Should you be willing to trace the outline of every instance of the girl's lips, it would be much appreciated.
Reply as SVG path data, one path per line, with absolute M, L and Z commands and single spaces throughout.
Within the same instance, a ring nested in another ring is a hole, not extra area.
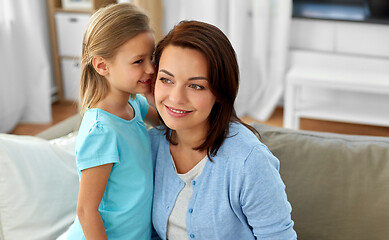
M 166 110 L 168 114 L 174 117 L 184 117 L 191 113 L 193 111 L 189 111 L 173 108 L 166 105 L 165 106 Z
M 148 80 L 139 80 L 138 82 L 142 84 L 147 84 L 145 85 L 151 84 L 151 79 L 146 79 Z

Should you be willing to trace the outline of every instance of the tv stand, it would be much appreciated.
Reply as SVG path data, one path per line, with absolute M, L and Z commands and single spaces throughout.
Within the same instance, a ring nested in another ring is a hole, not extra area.
M 389 45 L 389 25 L 372 24 L 349 22 L 297 19 L 292 20 L 290 66 L 286 76 L 286 86 L 284 110 L 284 127 L 299 129 L 299 118 L 306 118 L 385 126 L 389 127 Z

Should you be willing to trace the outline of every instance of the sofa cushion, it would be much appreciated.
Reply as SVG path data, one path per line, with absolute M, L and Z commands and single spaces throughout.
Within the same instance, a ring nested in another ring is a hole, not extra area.
M 280 161 L 280 174 L 286 186 L 286 191 L 292 207 L 292 217 L 295 222 L 295 228 L 300 239 L 387 239 L 389 235 L 389 229 L 388 225 L 389 213 L 389 138 L 334 134 L 271 127 L 259 124 L 252 124 L 261 133 L 261 141 L 268 146 L 273 153 Z
M 71 147 L 62 140 L 52 141 L 51 142 L 37 137 L 27 136 L 19 136 L 7 134 L 0 134 L 0 239 L 28 239 L 35 240 L 54 239 L 64 231 L 73 221 L 75 216 L 76 202 L 78 190 L 78 177 L 75 164 L 74 147 L 74 139 L 69 139 Z

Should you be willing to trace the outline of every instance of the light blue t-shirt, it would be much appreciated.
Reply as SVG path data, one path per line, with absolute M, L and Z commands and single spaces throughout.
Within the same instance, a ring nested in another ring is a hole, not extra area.
M 148 103 L 143 96 L 137 95 L 134 101 L 130 98 L 129 102 L 133 108 L 135 115 L 132 120 L 125 120 L 103 110 L 95 108 L 88 110 L 83 117 L 76 143 L 76 161 L 79 174 L 82 170 L 110 163 L 114 163 L 99 207 L 99 211 L 103 220 L 108 239 L 113 240 L 137 240 L 150 239 L 151 233 L 151 214 L 153 191 L 153 171 L 149 137 L 143 120 L 148 110 Z M 80 223 L 77 217 L 68 234 L 68 239 L 85 239 Z
M 279 161 L 269 150 L 265 145 L 261 143 L 251 131 L 241 124 L 231 123 L 228 136 L 218 151 L 216 156 L 212 158 L 213 162 L 208 160 L 200 176 L 192 181 L 193 193 L 189 201 L 188 209 L 186 213 L 186 223 L 188 239 L 199 240 L 235 240 L 239 239 L 293 240 L 297 238 L 296 234 L 293 228 L 294 223 L 291 218 L 291 206 L 288 202 L 285 187 L 279 174 Z M 153 157 L 153 161 L 155 165 L 155 178 L 153 208 L 153 225 L 160 238 L 166 240 L 166 234 L 168 219 L 176 201 L 178 194 L 183 188 L 185 184 L 177 174 L 171 159 L 170 148 L 163 131 L 156 129 L 149 130 Z M 153 239 L 159 239 L 155 235 Z

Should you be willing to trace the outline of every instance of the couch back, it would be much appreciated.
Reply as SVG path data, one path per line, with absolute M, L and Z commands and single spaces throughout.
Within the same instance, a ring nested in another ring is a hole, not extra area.
M 261 141 L 268 146 L 273 153 L 280 161 L 280 174 L 286 186 L 287 195 L 292 207 L 292 217 L 295 222 L 295 228 L 299 239 L 353 240 L 358 239 L 389 239 L 389 138 L 334 134 L 295 130 L 271 127 L 259 124 L 252 124 L 261 133 Z

